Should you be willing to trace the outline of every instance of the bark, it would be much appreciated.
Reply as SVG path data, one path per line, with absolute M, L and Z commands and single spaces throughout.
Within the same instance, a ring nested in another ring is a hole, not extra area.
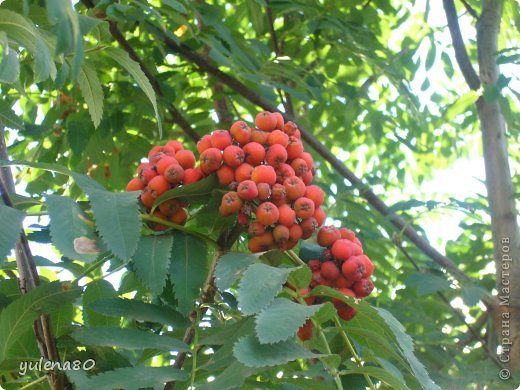
M 494 250 L 494 257 L 497 273 L 497 287 L 499 298 L 492 311 L 499 344 L 503 346 L 502 360 L 513 369 L 520 369 L 520 241 L 514 193 L 508 158 L 508 151 L 505 122 L 497 100 L 488 101 L 481 96 L 476 104 L 481 127 L 488 199 L 490 208 Z M 480 78 L 483 86 L 494 86 L 500 74 L 496 59 L 502 11 L 502 0 L 483 0 L 482 12 L 477 27 L 478 58 Z

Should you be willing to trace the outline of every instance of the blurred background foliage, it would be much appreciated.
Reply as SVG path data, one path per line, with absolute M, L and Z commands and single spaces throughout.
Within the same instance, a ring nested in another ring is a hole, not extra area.
M 329 217 L 357 231 L 376 267 L 375 279 L 377 291 L 369 300 L 374 305 L 385 308 L 396 316 L 415 341 L 419 357 L 442 388 L 496 382 L 497 369 L 480 342 L 460 319 L 474 325 L 482 338 L 487 336 L 486 312 L 480 296 L 493 290 L 495 283 L 489 215 L 483 188 L 475 178 L 475 193 L 458 194 L 450 188 L 461 176 L 483 178 L 479 128 L 474 103 L 479 95 L 469 90 L 456 67 L 441 6 L 433 1 L 337 0 L 266 0 L 226 1 L 142 0 L 69 2 L 64 0 L 4 0 L 0 6 L 0 110 L 12 159 L 56 163 L 89 175 L 113 191 L 121 191 L 151 146 L 175 138 L 191 142 L 170 110 L 173 105 L 200 136 L 240 118 L 250 121 L 258 108 L 220 80 L 203 71 L 165 44 L 164 36 L 198 53 L 281 109 L 291 114 L 392 206 L 390 211 L 403 217 L 421 233 L 430 232 L 442 239 L 432 242 L 473 279 L 465 284 L 453 279 L 403 237 L 386 218 L 374 211 L 330 164 L 316 155 L 319 185 L 329 194 Z M 520 50 L 518 1 L 505 1 L 498 59 L 505 73 L 494 89 L 485 91 L 489 98 L 498 100 L 507 123 L 513 176 L 518 187 L 520 113 L 518 69 Z M 29 167 L 16 172 L 17 183 L 29 196 L 39 197 L 48 193 L 80 194 L 62 176 Z M 110 26 L 115 24 L 155 78 L 162 95 L 145 80 L 137 81 L 112 35 Z M 477 57 L 472 28 L 476 22 L 461 1 L 457 3 L 462 27 L 468 27 L 468 49 L 473 61 Z M 219 122 L 216 101 L 226 103 L 230 117 Z M 449 171 L 462 160 L 470 169 L 463 171 Z M 480 1 L 470 0 L 463 2 L 479 13 Z M 438 183 L 430 192 L 422 190 L 427 183 Z M 438 220 L 455 226 L 429 225 Z

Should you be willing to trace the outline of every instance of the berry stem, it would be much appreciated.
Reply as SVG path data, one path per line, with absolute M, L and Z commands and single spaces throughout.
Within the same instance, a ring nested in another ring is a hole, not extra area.
M 181 231 L 190 235 L 195 236 L 205 241 L 214 247 L 218 247 L 217 242 L 205 235 L 185 227 L 163 219 L 159 218 L 146 214 L 142 214 L 141 217 L 144 220 L 164 225 L 175 229 Z
M 316 330 L 320 338 L 324 345 L 326 353 L 329 355 L 332 355 L 331 349 L 321 326 L 318 322 L 313 319 L 311 319 Z M 341 380 L 338 370 L 335 368 L 327 367 L 327 363 L 320 359 L 322 362 L 328 369 L 330 373 L 334 377 L 334 381 L 338 390 L 343 390 L 343 386 Z
M 292 250 L 291 250 L 286 251 L 286 252 L 294 263 L 295 265 L 302 266 L 307 264 Z
M 357 365 L 361 368 L 363 367 L 362 362 L 356 351 L 349 338 L 342 327 L 337 315 L 334 315 L 333 319 L 336 327 L 340 335 L 343 339 L 347 347 L 355 361 Z M 369 375 L 365 373 L 364 376 L 366 380 L 369 385 L 370 389 L 374 390 L 376 389 Z
M 74 279 L 73 279 L 71 283 L 78 283 L 82 278 L 87 276 L 93 271 L 100 267 L 113 256 L 110 252 L 106 252 L 102 254 L 101 254 L 98 259 L 79 275 Z

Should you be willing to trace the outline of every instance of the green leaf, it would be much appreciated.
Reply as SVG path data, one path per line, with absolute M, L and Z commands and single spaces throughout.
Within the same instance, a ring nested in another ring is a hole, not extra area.
M 23 128 L 23 123 L 21 119 L 15 114 L 11 107 L 6 101 L 0 100 L 0 123 L 8 128 L 15 129 L 19 130 Z
M 464 285 L 461 289 L 461 296 L 464 302 L 468 306 L 473 306 L 477 304 L 483 297 L 488 295 L 488 291 L 482 287 L 475 285 L 469 284 L 471 285 Z
M 290 272 L 294 270 L 289 268 L 276 268 L 260 263 L 256 263 L 248 267 L 241 281 L 238 293 L 238 300 L 241 311 L 247 315 L 255 314 L 270 305 L 281 290 Z
M 100 234 L 107 246 L 115 255 L 124 260 L 129 260 L 135 252 L 139 240 L 141 225 L 139 207 L 136 194 L 132 192 L 124 193 L 115 193 L 104 190 L 100 190 L 89 188 L 85 191 L 89 198 L 96 224 Z
M 0 70 L 0 82 L 11 83 L 15 82 L 18 79 L 20 71 L 20 66 L 18 56 L 16 52 L 8 46 L 6 41 L 6 45 L 3 46 L 3 52 L 1 53 Z M 1 41 L 1 35 L 5 35 L 4 31 L 0 31 L 0 43 Z
M 366 374 L 372 377 L 380 380 L 389 386 L 394 390 L 408 390 L 409 388 L 402 382 L 397 378 L 390 372 L 383 368 L 370 366 L 365 366 L 363 367 L 353 367 L 346 370 L 341 373 L 345 375 Z
M 259 313 L 256 317 L 256 332 L 259 340 L 262 344 L 269 343 L 274 343 L 285 340 L 294 335 L 301 326 L 313 315 L 323 307 L 323 305 L 304 305 L 293 302 L 285 298 L 277 298 L 269 307 Z
M 403 326 L 391 313 L 384 309 L 378 307 L 374 308 L 391 330 L 395 336 L 404 356 L 410 365 L 411 369 L 413 372 L 414 376 L 424 388 L 434 390 L 440 390 L 439 386 L 435 384 L 428 374 L 424 366 L 417 358 L 413 352 L 414 351 L 413 340 L 405 331 Z
M 23 221 L 25 217 L 25 213 L 16 209 L 0 204 L 0 226 L 0 266 L 2 266 L 7 256 L 14 247 L 20 236 L 23 225 Z
M 88 284 L 82 297 L 83 307 L 83 320 L 86 325 L 93 327 L 104 327 L 119 326 L 120 322 L 118 318 L 104 315 L 90 309 L 92 303 L 102 299 L 114 298 L 118 295 L 111 283 L 105 280 L 101 279 L 100 280 L 96 280 Z
M 257 257 L 251 254 L 236 252 L 229 252 L 219 258 L 219 259 L 215 269 L 215 278 L 216 284 L 219 290 L 222 291 L 226 290 L 232 286 L 236 279 L 238 279 L 247 267 L 256 262 Z
M 235 361 L 229 365 L 225 368 L 223 372 L 216 376 L 215 380 L 209 383 L 204 383 L 200 386 L 197 386 L 197 389 L 204 390 L 210 390 L 215 389 L 224 390 L 240 388 L 243 384 L 246 379 L 253 374 L 259 370 L 257 369 L 248 367 L 237 361 Z
M 154 208 L 155 208 L 162 203 L 175 198 L 179 198 L 184 199 L 193 205 L 199 202 L 205 203 L 212 192 L 212 190 L 218 187 L 218 178 L 215 173 L 197 182 L 188 185 L 175 188 L 166 192 L 157 198 L 154 203 Z
M 85 375 L 78 375 L 76 371 L 71 371 L 71 378 L 79 390 L 102 389 L 116 389 L 137 390 L 143 388 L 152 388 L 156 389 L 163 388 L 164 383 L 172 381 L 186 381 L 189 377 L 188 373 L 172 367 L 154 367 L 139 366 L 135 367 L 129 367 L 119 368 L 88 377 Z
M 94 252 L 96 236 L 92 227 L 86 223 L 88 219 L 76 202 L 70 198 L 56 195 L 47 195 L 46 199 L 50 220 L 50 231 L 53 243 L 60 252 L 65 256 L 71 259 L 78 259 L 83 261 L 90 262 L 97 258 L 97 252 Z M 93 244 L 92 253 L 78 253 L 74 244 L 75 240 L 83 237 L 86 240 L 91 240 Z
M 184 5 L 178 1 L 176 0 L 162 0 L 162 3 L 181 13 L 187 14 L 187 11 Z
M 170 277 L 174 287 L 175 296 L 178 302 L 179 311 L 182 313 L 188 313 L 192 308 L 194 300 L 198 297 L 207 275 L 207 250 L 206 243 L 200 239 L 180 232 L 175 232 L 172 250 L 172 258 L 170 270 Z
M 299 359 L 308 359 L 320 357 L 321 355 L 315 354 L 295 342 L 291 340 L 272 344 L 262 344 L 252 336 L 245 336 L 236 342 L 233 349 L 233 354 L 238 361 L 249 367 L 267 367 L 282 364 Z
M 142 322 L 154 322 L 171 326 L 175 328 L 184 328 L 190 325 L 190 322 L 178 312 L 166 306 L 162 306 L 133 300 L 116 298 L 104 299 L 93 302 L 89 305 L 89 309 L 96 312 L 109 316 L 130 318 Z
M 160 294 L 165 286 L 169 267 L 173 242 L 173 236 L 169 235 L 162 235 L 160 236 L 141 236 L 136 250 L 132 258 L 136 273 L 139 279 L 156 294 Z
M 111 58 L 117 62 L 128 71 L 152 103 L 156 116 L 159 132 L 159 137 L 162 137 L 162 124 L 158 109 L 156 95 L 150 82 L 141 69 L 138 63 L 131 59 L 126 52 L 121 49 L 109 47 L 111 48 L 106 48 L 104 52 Z
M 70 284 L 58 282 L 53 282 L 40 285 L 7 306 L 0 314 L 0 361 L 4 360 L 9 350 L 20 337 L 26 332 L 32 328 L 34 322 L 41 313 L 48 313 L 61 305 L 72 303 L 81 293 L 81 289 L 77 288 L 71 288 Z
M 306 262 L 313 259 L 319 259 L 322 255 L 324 251 L 326 248 L 323 247 L 317 244 L 310 243 L 304 240 L 301 244 L 300 249 L 299 256 L 302 260 Z
M 451 289 L 450 288 L 451 283 L 443 277 L 438 276 L 430 273 L 425 273 L 417 272 L 408 277 L 406 281 L 406 285 L 412 287 L 417 287 L 418 292 L 419 296 L 430 294 L 439 291 Z
M 53 79 L 56 77 L 56 67 L 54 63 L 50 52 L 41 35 L 36 27 L 30 20 L 19 14 L 8 10 L 2 9 L 0 12 L 0 31 L 5 32 L 10 39 L 17 42 L 28 50 L 36 59 L 34 65 L 35 81 L 45 81 L 49 76 Z
M 87 328 L 83 327 L 73 332 L 72 337 L 79 342 L 85 345 L 92 346 L 98 346 L 117 347 L 130 350 L 137 349 L 143 349 L 148 348 L 169 351 L 173 350 L 181 352 L 185 352 L 189 351 L 189 347 L 184 343 L 178 340 L 165 335 L 161 335 L 133 329 L 121 328 L 105 328 L 101 327 Z
M 102 87 L 95 69 L 90 64 L 85 62 L 81 67 L 78 77 L 78 81 L 81 92 L 84 98 L 94 125 L 97 128 L 101 120 L 103 113 L 103 99 L 104 99 Z

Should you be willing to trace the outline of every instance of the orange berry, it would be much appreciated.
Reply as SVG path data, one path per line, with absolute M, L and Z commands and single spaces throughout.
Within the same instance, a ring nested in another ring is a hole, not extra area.
M 258 236 L 259 236 L 265 233 L 265 226 L 259 222 L 252 222 L 249 226 L 248 230 L 248 234 L 253 237 Z
M 227 186 L 233 182 L 235 178 L 234 172 L 232 168 L 226 165 L 222 165 L 216 172 L 219 182 L 220 186 Z
M 272 114 L 276 119 L 276 129 L 281 130 L 283 130 L 285 124 L 283 116 L 280 112 L 275 112 Z
M 340 260 L 345 261 L 349 258 L 354 254 L 354 247 L 353 249 L 354 244 L 350 241 L 345 239 L 337 239 L 333 244 L 331 248 L 332 255 L 336 258 Z
M 312 199 L 316 207 L 318 207 L 322 205 L 324 201 L 325 195 L 324 191 L 319 187 L 315 185 L 311 185 L 306 187 L 306 190 L 304 196 L 308 198 Z
M 301 137 L 301 131 L 298 129 L 296 129 L 293 136 L 297 139 L 299 139 L 300 141 Z
M 158 161 L 155 166 L 158 174 L 163 176 L 165 171 L 170 165 L 175 164 L 179 164 L 176 158 L 169 156 L 165 156 Z
M 202 152 L 200 156 L 200 166 L 203 173 L 208 174 L 214 172 L 220 168 L 222 161 L 222 154 L 220 150 L 216 148 L 211 147 Z
M 326 261 L 321 265 L 320 272 L 321 277 L 331 281 L 333 281 L 339 277 L 340 275 L 340 271 L 336 265 L 333 261 Z
M 236 192 L 232 191 L 230 191 L 223 196 L 221 203 L 222 210 L 228 213 L 233 213 L 238 212 L 242 205 L 242 201 Z
M 160 175 L 159 176 L 155 176 L 148 184 L 149 189 L 150 188 L 152 199 L 154 200 L 161 195 L 170 189 L 170 184 L 165 177 L 164 177 Z
M 154 146 L 150 151 L 148 155 L 148 159 L 150 163 L 150 164 L 154 164 L 163 157 L 165 156 L 169 156 L 174 157 L 175 155 L 175 150 L 172 148 L 165 146 Z
M 265 111 L 261 112 L 256 116 L 255 121 L 256 126 L 261 129 L 261 130 L 270 132 L 274 130 L 276 128 L 277 124 L 277 117 L 272 114 L 272 113 Z
M 301 197 L 305 194 L 306 187 L 302 180 L 296 176 L 288 178 L 284 180 L 283 184 L 286 188 L 287 192 L 287 199 L 291 200 L 295 200 Z
M 313 180 L 313 176 L 312 172 L 308 171 L 306 173 L 301 176 L 302 180 L 306 186 L 311 184 Z
M 279 213 L 279 218 L 278 223 L 287 227 L 290 227 L 295 224 L 296 220 L 296 214 L 294 210 L 288 205 L 284 204 L 278 207 Z
M 282 130 L 288 135 L 291 136 L 293 136 L 296 131 L 298 129 L 295 123 L 291 121 L 285 123 Z
M 311 199 L 304 197 L 302 197 L 297 199 L 294 203 L 294 209 L 297 217 L 299 218 L 306 219 L 312 217 L 314 213 L 315 209 L 314 203 Z
M 295 176 L 295 172 L 293 168 L 288 164 L 283 163 L 280 167 L 276 169 L 277 181 L 277 183 L 283 184 L 285 180 L 287 178 Z
M 251 180 L 246 180 L 239 183 L 237 188 L 237 192 L 240 197 L 244 200 L 245 200 L 249 201 L 255 199 L 258 195 L 258 190 L 257 186 L 255 182 Z
M 126 190 L 128 192 L 135 191 L 139 191 L 143 189 L 144 189 L 145 185 L 146 184 L 137 178 L 133 178 L 127 183 Z
M 253 129 L 251 133 L 251 140 L 252 142 L 256 142 L 262 145 L 266 144 L 268 139 L 269 133 L 261 130 L 259 129 Z
M 308 167 L 306 162 L 304 159 L 300 158 L 296 158 L 291 162 L 291 166 L 294 170 L 297 176 L 303 176 L 308 171 Z
M 287 193 L 286 188 L 281 184 L 277 183 L 272 186 L 272 190 L 271 198 L 274 200 L 281 201 L 285 201 Z
M 234 145 L 230 145 L 225 148 L 223 153 L 223 157 L 224 163 L 233 168 L 237 167 L 243 163 L 245 159 L 245 153 L 243 149 L 239 147 Z
M 211 139 L 211 135 L 207 134 L 206 134 L 198 141 L 196 146 L 199 153 L 200 154 L 201 154 L 206 150 L 212 147 Z
M 277 222 L 279 218 L 279 212 L 277 207 L 273 203 L 269 202 L 263 202 L 258 206 L 256 210 L 256 214 L 257 220 L 261 223 L 265 225 L 271 225 Z
M 251 175 L 253 171 L 253 166 L 247 163 L 242 164 L 236 168 L 235 173 L 235 180 L 239 182 L 251 179 Z
M 188 215 L 187 214 L 186 210 L 182 208 L 181 208 L 178 210 L 170 217 L 170 221 L 174 223 L 179 225 L 183 225 L 186 223 Z
M 161 213 L 167 217 L 169 217 L 175 214 L 178 210 L 182 208 L 180 201 L 177 199 L 171 199 L 169 200 L 164 202 L 159 205 L 159 209 Z
M 353 241 L 356 238 L 355 233 L 351 230 L 344 227 L 343 227 L 339 229 L 341 236 L 341 238 L 351 240 L 349 241 Z
M 158 174 L 152 165 L 153 164 L 147 163 L 142 163 L 138 166 L 137 171 L 137 178 L 140 180 L 145 184 L 146 184 Z
M 273 186 L 276 182 L 276 173 L 273 167 L 268 165 L 259 165 L 254 168 L 252 173 L 251 178 L 254 182 L 259 183 L 263 182 Z
M 233 137 L 239 144 L 244 145 L 250 141 L 252 132 L 249 126 L 243 121 L 237 121 L 230 127 L 230 132 Z
M 298 338 L 302 341 L 305 341 L 311 339 L 313 335 L 313 329 L 314 327 L 312 321 L 308 319 L 305 324 L 298 329 L 297 334 Z
M 289 140 L 289 136 L 282 131 L 280 130 L 275 130 L 269 134 L 267 142 L 271 145 L 279 144 L 283 146 L 284 148 L 288 146 Z
M 290 235 L 290 242 L 292 242 L 297 243 L 303 235 L 303 231 L 302 227 L 298 224 L 293 224 L 293 225 L 289 227 Z
M 343 288 L 348 288 L 351 286 L 351 282 L 350 282 L 342 275 L 340 275 L 334 282 L 334 286 L 338 288 L 338 289 Z
M 142 204 L 148 209 L 150 209 L 152 207 L 154 202 L 154 198 L 152 196 L 152 192 L 150 188 L 149 187 L 145 187 L 145 188 L 142 192 L 139 198 Z
M 285 245 L 288 241 L 290 237 L 290 233 L 289 228 L 283 225 L 277 225 L 273 230 L 273 235 L 274 241 L 279 248 L 283 249 Z
M 177 152 L 184 149 L 184 148 L 183 144 L 179 141 L 175 140 L 171 140 L 167 142 L 165 146 L 174 149 L 176 153 Z
M 175 157 L 180 165 L 185 169 L 194 168 L 196 163 L 196 159 L 194 154 L 192 151 L 183 149 L 176 152 Z
M 259 200 L 263 201 L 269 199 L 271 195 L 271 187 L 269 184 L 265 183 L 259 183 L 257 184 L 258 192 L 258 196 Z
M 176 184 L 182 181 L 184 177 L 184 169 L 179 164 L 175 163 L 167 167 L 165 171 L 164 172 L 164 176 L 167 181 L 172 184 Z
M 305 160 L 309 171 L 312 171 L 314 167 L 314 162 L 313 158 L 311 154 L 307 152 L 303 152 L 301 158 Z
M 300 225 L 301 225 L 303 232 L 302 238 L 305 239 L 309 238 L 314 232 L 318 227 L 317 221 L 314 217 L 310 217 L 301 221 Z
M 313 216 L 316 220 L 318 224 L 319 227 L 322 226 L 326 219 L 326 214 L 324 210 L 320 207 L 316 207 Z
M 364 255 L 361 255 L 359 256 L 363 262 L 365 267 L 365 271 L 363 274 L 363 278 L 367 278 L 371 276 L 375 268 L 375 266 L 368 256 Z
M 341 235 L 338 229 L 332 226 L 323 226 L 318 232 L 317 236 L 317 240 L 318 244 L 324 247 L 328 247 L 332 246 L 333 243 L 339 239 L 341 239 Z
M 374 288 L 374 285 L 370 279 L 366 278 L 362 278 L 362 279 L 358 281 L 353 284 L 352 288 L 356 295 L 358 297 L 362 298 L 367 296 L 370 295 Z
M 211 133 L 211 143 L 212 147 L 222 150 L 223 150 L 228 146 L 232 144 L 232 139 L 230 134 L 229 131 L 225 130 L 216 130 Z
M 186 169 L 184 173 L 183 184 L 186 185 L 194 183 L 202 179 L 202 174 L 198 170 L 189 168 L 191 169 Z
M 266 154 L 265 148 L 260 144 L 256 142 L 250 142 L 243 147 L 245 154 L 245 161 L 250 164 L 254 166 L 260 165 L 264 161 Z
M 276 168 L 280 168 L 287 160 L 287 152 L 284 146 L 279 144 L 275 144 L 270 146 L 266 153 L 265 158 L 268 164 Z
M 156 231 L 163 231 L 167 229 L 168 229 L 168 227 L 162 224 L 161 224 L 154 222 L 151 224 L 151 228 Z M 153 214 L 154 217 L 164 220 L 167 220 L 166 216 L 161 213 L 162 212 L 156 211 Z
M 298 139 L 292 136 L 290 137 L 289 138 L 289 143 L 287 147 L 288 159 L 292 160 L 298 158 L 302 156 L 304 150 L 302 142 Z

